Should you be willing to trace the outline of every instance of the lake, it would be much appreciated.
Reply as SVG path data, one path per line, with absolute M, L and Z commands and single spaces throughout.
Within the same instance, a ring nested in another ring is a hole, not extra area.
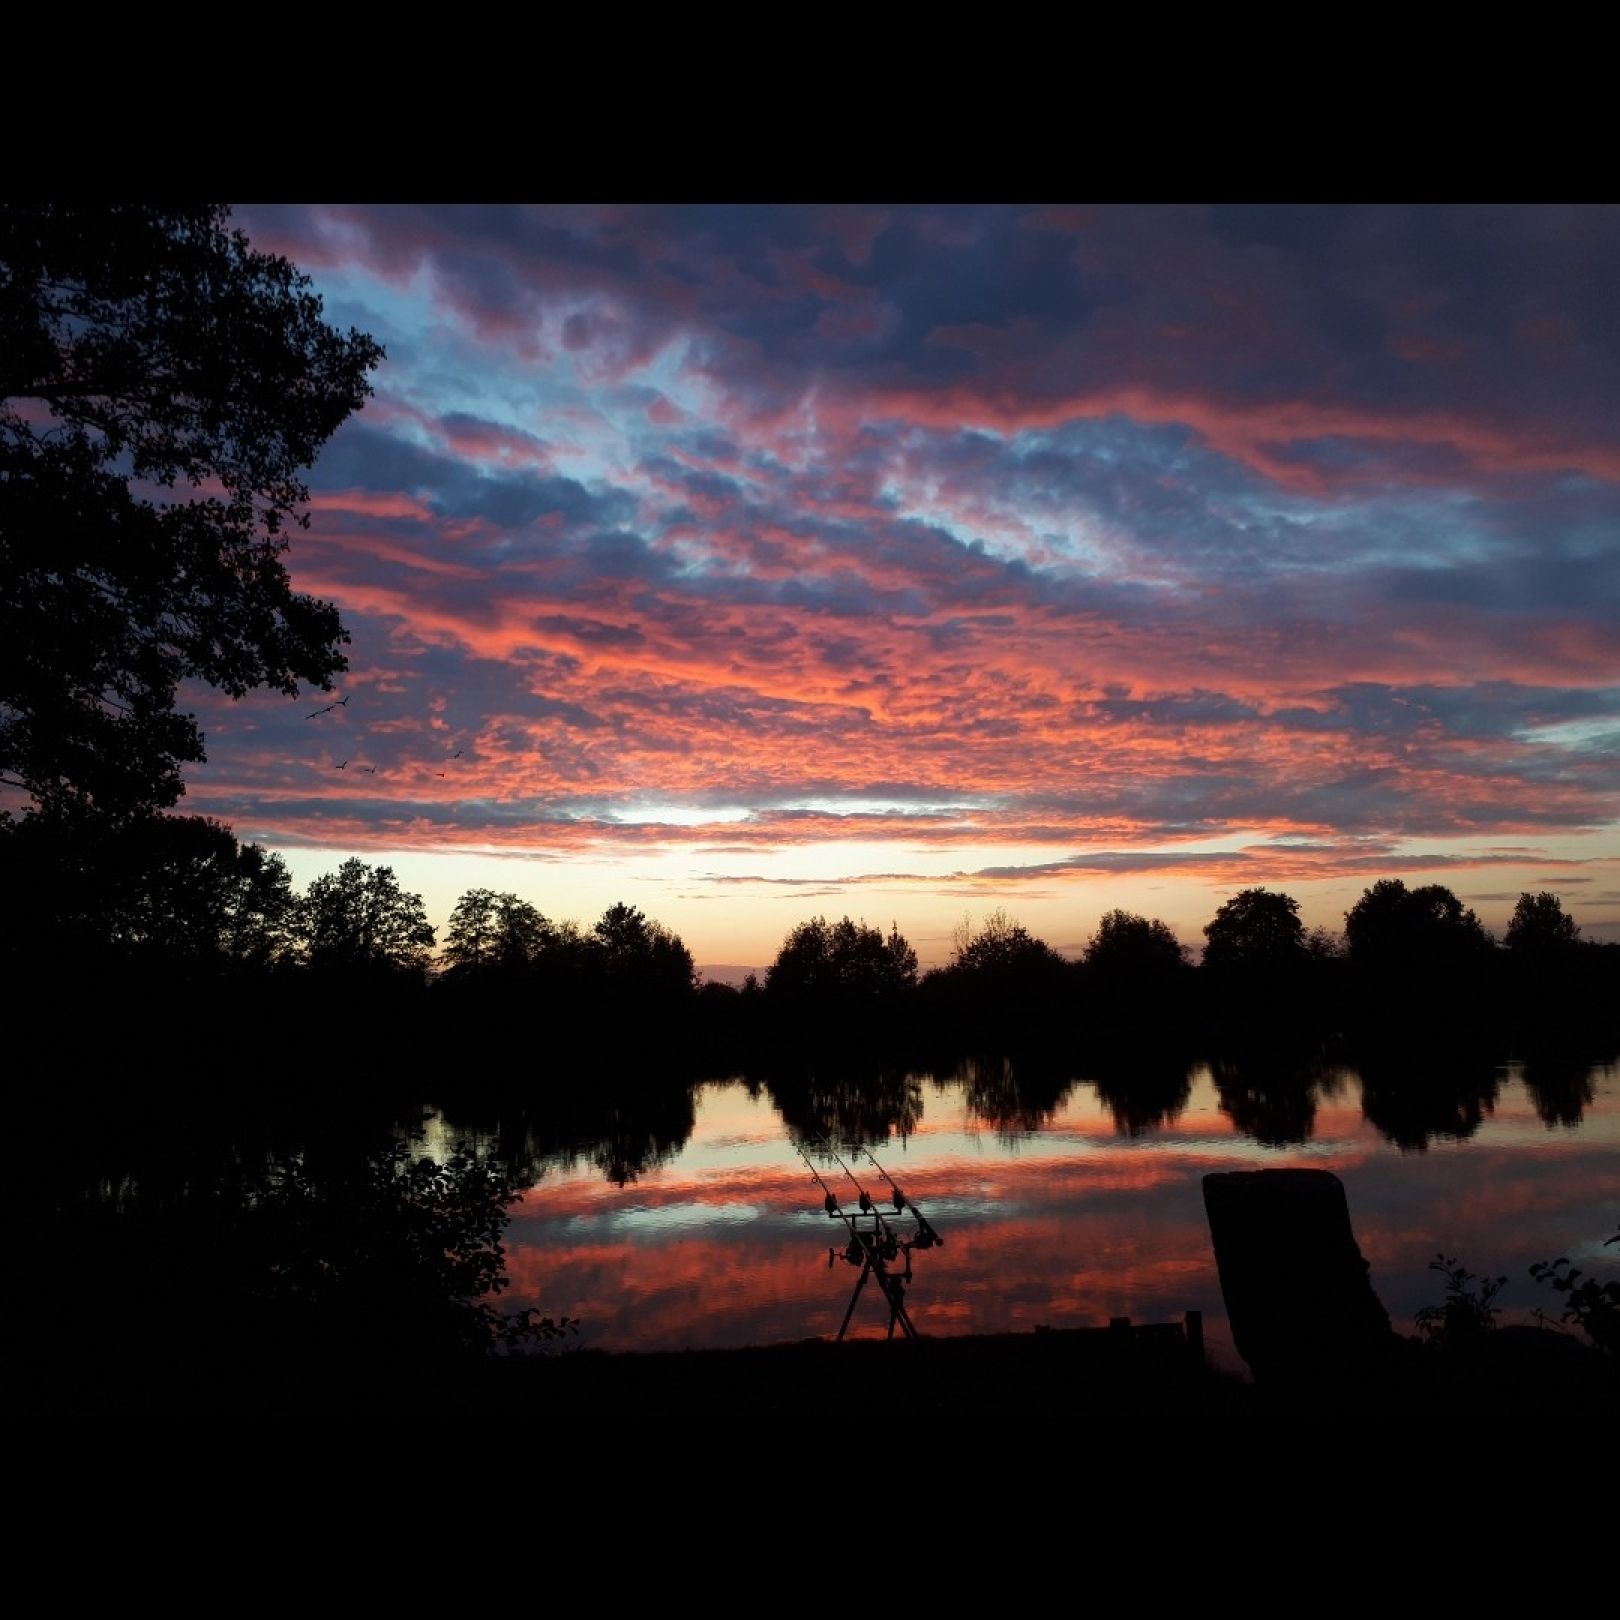
M 1527 1275 L 1531 1263 L 1564 1255 L 1596 1276 L 1620 1275 L 1620 1245 L 1604 1248 L 1620 1214 L 1620 1071 L 1613 1064 L 1537 1076 L 1514 1064 L 1417 1100 L 1346 1067 L 1322 1071 L 1305 1086 L 1270 1087 L 1195 1065 L 1171 1096 L 1147 1103 L 1083 1080 L 1027 1109 L 1007 1105 L 1004 1078 L 971 1065 L 947 1079 L 908 1077 L 890 1135 L 865 1130 L 877 1160 L 939 1231 L 941 1246 L 916 1253 L 907 1309 L 922 1334 L 959 1334 L 1173 1319 L 1200 1309 L 1216 1364 L 1242 1370 L 1230 1342 L 1202 1202 L 1200 1178 L 1208 1171 L 1283 1166 L 1327 1168 L 1341 1178 L 1373 1284 L 1399 1330 L 1412 1332 L 1415 1311 L 1442 1298 L 1444 1280 L 1427 1268 L 1438 1251 L 1481 1273 L 1506 1274 L 1502 1320 L 1525 1320 L 1558 1298 Z M 579 1318 L 579 1343 L 618 1351 L 763 1344 L 836 1334 L 858 1272 L 828 1252 L 848 1240 L 791 1139 L 771 1090 L 723 1080 L 695 1089 L 686 1140 L 683 1119 L 606 1144 L 599 1133 L 540 1151 L 507 1233 L 510 1285 L 502 1304 Z M 872 1337 L 888 1329 L 881 1294 L 869 1287 L 858 1302 L 849 1332 Z M 479 1134 L 431 1110 L 424 1137 L 430 1154 Z M 876 1200 L 889 1193 L 871 1158 L 845 1150 L 842 1162 Z M 853 1207 L 857 1191 L 845 1167 L 817 1156 L 826 1183 Z

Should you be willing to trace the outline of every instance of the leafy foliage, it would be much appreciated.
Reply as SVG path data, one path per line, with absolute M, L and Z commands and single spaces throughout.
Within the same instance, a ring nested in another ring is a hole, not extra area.
M 1117 909 L 1104 914 L 1086 950 L 1085 959 L 1087 966 L 1112 975 L 1158 977 L 1178 971 L 1186 964 L 1186 952 L 1166 923 Z
M 1252 887 L 1241 891 L 1222 904 L 1213 920 L 1203 928 L 1207 942 L 1202 965 L 1218 970 L 1268 968 L 1297 964 L 1307 958 L 1306 944 L 1297 901 L 1292 896 Z
M 1620 1281 L 1597 1282 L 1572 1266 L 1566 1257 L 1550 1262 L 1537 1262 L 1529 1268 L 1532 1277 L 1565 1297 L 1560 1320 L 1578 1326 L 1593 1346 L 1611 1356 L 1620 1357 Z M 1620 1230 L 1604 1244 L 1620 1243 Z
M 1580 929 L 1565 911 L 1558 896 L 1548 890 L 1533 894 L 1524 891 L 1520 894 L 1503 941 L 1509 950 L 1525 954 L 1544 954 L 1566 951 L 1580 942 Z
M 350 858 L 333 874 L 312 881 L 299 906 L 299 930 L 306 959 L 312 968 L 356 972 L 422 972 L 426 967 L 435 942 L 435 931 L 428 922 L 421 896 L 402 891 L 391 867 L 372 867 L 357 858 Z
M 1399 878 L 1374 882 L 1346 914 L 1346 937 L 1351 960 L 1400 970 L 1479 957 L 1492 943 L 1473 910 L 1465 907 L 1448 887 L 1433 884 L 1409 890 Z
M 281 1155 L 268 1169 L 266 1186 L 246 1209 L 242 1231 L 244 1271 L 276 1326 L 304 1339 L 312 1327 L 331 1348 L 426 1357 L 507 1351 L 577 1332 L 577 1322 L 527 1312 L 501 1313 L 489 1300 L 508 1286 L 502 1237 L 509 1207 L 519 1196 L 508 1178 L 492 1163 L 460 1150 L 441 1163 L 397 1143 L 339 1169 L 315 1167 L 302 1154 Z
M 879 930 L 844 917 L 836 925 L 819 916 L 795 927 L 785 940 L 766 978 L 766 993 L 774 999 L 868 1004 L 896 997 L 914 985 L 917 971 L 917 954 L 894 926 L 886 938 Z
M 473 888 L 460 897 L 450 917 L 443 955 L 452 970 L 517 969 L 531 965 L 557 935 L 557 931 L 536 907 L 509 892 L 497 893 L 486 888 Z
M 1035 938 L 998 908 L 975 931 L 969 923 L 959 929 L 955 940 L 951 968 L 966 973 L 986 973 L 998 976 L 1009 976 L 1064 966 L 1064 959 L 1044 941 Z
M 237 841 L 227 826 L 207 818 L 154 815 L 115 821 L 91 815 L 65 813 L 0 819 L 0 867 L 10 904 L 9 948 L 34 958 L 104 953 L 161 960 L 174 969 L 266 967 L 284 958 L 291 946 L 297 910 L 288 869 L 280 856 Z
M 663 925 L 647 918 L 638 908 L 619 903 L 609 908 L 594 926 L 593 936 L 610 979 L 624 991 L 657 997 L 684 996 L 694 987 L 695 971 L 690 953 L 677 935 Z
M 333 605 L 293 591 L 283 561 L 285 526 L 307 522 L 300 472 L 370 392 L 368 376 L 384 352 L 368 335 L 329 328 L 307 278 L 282 258 L 254 252 L 221 206 L 10 204 L 0 212 L 0 775 L 49 808 L 77 801 L 117 815 L 168 807 L 183 793 L 180 765 L 205 757 L 195 718 L 174 712 L 178 682 L 197 678 L 236 696 L 263 684 L 294 695 L 301 680 L 329 688 L 347 638 Z
M 1454 1259 L 1438 1253 L 1428 1268 L 1446 1277 L 1445 1296 L 1441 1304 L 1423 1307 L 1415 1314 L 1415 1321 L 1421 1334 L 1432 1343 L 1452 1347 L 1468 1342 L 1495 1326 L 1496 1310 L 1494 1300 L 1507 1281 L 1505 1275 L 1494 1278 L 1474 1275 Z

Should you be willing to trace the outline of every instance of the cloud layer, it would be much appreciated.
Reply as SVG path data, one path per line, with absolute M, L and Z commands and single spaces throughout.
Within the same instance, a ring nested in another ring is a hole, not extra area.
M 1612 294 L 1620 209 L 329 208 L 241 210 L 250 237 L 312 271 L 332 318 L 371 330 L 389 346 L 375 401 L 341 430 L 313 473 L 312 523 L 289 557 L 299 586 L 338 601 L 355 635 L 347 708 L 310 721 L 311 704 L 196 698 L 210 748 L 189 803 L 283 842 L 337 848 L 468 846 L 556 856 L 659 848 L 761 855 L 836 842 L 893 845 L 895 857 L 839 876 L 918 871 L 904 852 L 937 851 L 920 875 L 995 881 L 1196 863 L 1215 882 L 1399 871 L 1418 840 L 1536 861 L 1611 855 L 1620 773 L 1620 320 Z

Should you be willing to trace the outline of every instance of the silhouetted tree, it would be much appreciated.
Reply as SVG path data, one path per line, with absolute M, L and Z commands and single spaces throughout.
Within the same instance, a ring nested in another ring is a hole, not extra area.
M 1386 965 L 1400 969 L 1480 955 L 1491 942 L 1473 910 L 1465 908 L 1453 891 L 1441 885 L 1426 885 L 1410 891 L 1400 879 L 1384 879 L 1370 886 L 1346 915 L 1346 936 L 1351 960 L 1364 964 Z
M 152 815 L 116 820 L 66 809 L 60 813 L 0 818 L 0 871 L 8 901 L 8 946 L 44 972 L 59 972 L 70 958 L 82 967 L 89 956 L 111 953 L 126 961 L 141 959 L 173 969 L 263 969 L 281 958 L 289 948 L 296 909 L 289 874 L 281 857 L 238 842 L 227 826 L 207 818 Z
M 1505 963 L 1476 916 L 1449 888 L 1432 884 L 1409 890 L 1400 879 L 1385 879 L 1370 886 L 1346 914 L 1347 976 L 1346 1023 L 1359 1040 L 1386 1043 L 1390 1058 L 1419 1045 L 1454 1054 L 1464 1046 L 1477 1054 L 1506 1041 L 1508 1004 L 1498 984 Z
M 507 1319 L 488 1301 L 507 1286 L 503 1231 L 518 1190 L 497 1165 L 464 1152 L 441 1164 L 398 1143 L 359 1160 L 312 1165 L 305 1154 L 280 1156 L 244 1212 L 237 1266 L 262 1322 L 296 1351 L 370 1359 L 383 1352 L 422 1363 L 488 1353 L 528 1324 Z
M 289 873 L 281 857 L 252 845 L 240 845 L 227 826 L 206 818 L 160 816 L 140 819 L 132 827 L 129 871 L 134 880 L 126 890 L 117 923 L 129 943 L 157 948 L 169 957 L 196 961 L 221 960 L 243 966 L 266 967 L 289 949 L 296 908 Z
M 1525 891 L 1520 894 L 1503 942 L 1509 950 L 1526 955 L 1563 953 L 1580 942 L 1580 929 L 1563 908 L 1561 900 L 1555 893 L 1544 891 L 1534 894 Z
M 920 988 L 919 1013 L 930 1042 L 939 1048 L 947 1066 L 963 1051 L 1020 1053 L 1020 1066 L 1026 1070 L 1037 1049 L 1049 1049 L 1062 1033 L 1073 999 L 1072 965 L 1044 942 L 1036 938 L 998 909 L 976 930 L 969 920 L 956 933 L 952 961 L 924 976 Z
M 449 969 L 467 972 L 491 969 L 510 971 L 527 967 L 537 959 L 556 934 L 554 929 L 536 907 L 511 893 L 475 888 L 462 895 L 451 913 L 442 954 Z
M 487 1355 L 516 1347 L 537 1325 L 531 1313 L 501 1313 L 494 1304 L 507 1285 L 502 1240 L 507 1208 L 528 1180 L 490 1152 L 457 1151 L 434 1162 L 398 1138 L 418 1136 L 421 1112 L 338 1087 L 322 1071 L 304 1109 L 275 1106 L 238 1084 L 210 1086 L 206 1108 L 153 1087 L 119 1084 L 66 1101 L 54 1086 L 52 1113 L 25 1112 L 32 1133 L 54 1116 L 60 1138 L 51 1152 L 29 1156 L 15 1279 L 36 1306 L 8 1339 L 8 1371 L 21 1347 L 32 1364 L 27 1400 L 43 1385 L 48 1404 L 105 1409 L 110 1416 L 199 1411 L 221 1416 L 308 1415 L 311 1402 L 344 1415 L 394 1416 L 401 1400 L 419 1397 L 425 1374 L 447 1398 Z M 62 1254 L 95 1254 L 94 1309 L 86 1311 Z M 288 1075 L 281 1074 L 274 1095 L 284 1105 Z
M 965 973 L 985 973 L 1010 978 L 1032 970 L 1039 971 L 1053 965 L 1064 966 L 1064 959 L 1047 944 L 1031 935 L 998 908 L 976 930 L 969 926 L 960 931 L 954 947 L 951 966 Z
M 833 925 L 820 916 L 797 926 L 789 933 L 766 977 L 766 994 L 777 1002 L 838 1003 L 847 1007 L 872 1007 L 892 1001 L 915 984 L 917 965 L 916 953 L 894 927 L 886 938 L 880 931 L 845 917 Z
M 1080 1012 L 1076 1022 L 1085 1039 L 1116 1053 L 1124 1043 L 1139 1051 L 1144 1045 L 1178 1047 L 1195 1016 L 1191 1003 L 1197 982 L 1184 948 L 1166 923 L 1117 909 L 1104 914 L 1087 947 L 1079 972 Z
M 390 866 L 370 866 L 358 858 L 349 858 L 333 874 L 313 880 L 299 904 L 298 922 L 305 958 L 313 969 L 344 971 L 419 973 L 425 969 L 436 938 L 420 896 L 402 890 Z
M 308 493 L 298 477 L 342 421 L 362 404 L 383 351 L 369 336 L 326 326 L 308 280 L 283 259 L 253 251 L 220 205 L 9 203 L 0 212 L 0 775 L 48 809 L 75 800 L 118 814 L 170 806 L 183 792 L 179 766 L 205 757 L 195 718 L 174 711 L 177 683 L 198 678 L 237 697 L 262 684 L 295 695 L 302 680 L 329 689 L 347 639 L 333 605 L 293 591 L 280 556 Z
M 1156 978 L 1175 972 L 1185 965 L 1187 953 L 1166 923 L 1117 909 L 1109 912 L 1102 918 L 1085 952 L 1085 963 L 1090 968 L 1113 977 Z
M 1565 1067 L 1612 1056 L 1620 1039 L 1620 945 L 1585 940 L 1555 894 L 1521 893 L 1507 932 L 1501 1003 L 1511 1031 L 1511 1046 L 1516 1053 Z
M 1202 965 L 1215 970 L 1272 970 L 1300 965 L 1306 958 L 1306 944 L 1297 901 L 1287 894 L 1271 892 L 1261 887 L 1241 890 L 1221 905 L 1212 921 L 1203 928 L 1207 941 Z
M 1242 890 L 1225 901 L 1205 929 L 1206 945 L 1199 977 L 1208 1031 L 1217 1048 L 1229 1052 L 1295 1047 L 1333 1026 L 1327 1006 L 1341 972 L 1330 945 L 1320 941 L 1313 952 L 1300 920 L 1298 902 L 1290 895 L 1257 887 Z
M 630 998 L 686 998 L 694 990 L 695 972 L 691 955 L 679 937 L 663 925 L 645 917 L 639 909 L 619 902 L 607 910 L 594 926 L 593 935 L 609 978 Z

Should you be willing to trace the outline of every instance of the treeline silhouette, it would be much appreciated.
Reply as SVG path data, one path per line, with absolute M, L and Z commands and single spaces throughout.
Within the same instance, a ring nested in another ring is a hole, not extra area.
M 520 1047 L 545 1059 L 543 1081 L 532 1057 L 512 1072 L 551 1086 L 569 1063 L 616 1075 L 655 1061 L 684 1076 L 749 1071 L 786 1083 L 795 1072 L 890 1064 L 947 1073 L 966 1055 L 1012 1060 L 1020 1072 L 1150 1065 L 1195 1052 L 1241 1063 L 1300 1064 L 1325 1050 L 1372 1072 L 1419 1057 L 1463 1064 L 1527 1056 L 1550 1070 L 1614 1052 L 1620 1032 L 1620 946 L 1585 942 L 1554 894 L 1523 894 L 1500 945 L 1447 887 L 1379 880 L 1347 911 L 1343 938 L 1304 931 L 1293 897 L 1258 887 L 1233 895 L 1206 925 L 1204 958 L 1197 967 L 1164 922 L 1115 910 L 1103 917 L 1080 959 L 1068 960 L 1001 913 L 960 929 L 948 964 L 919 975 L 916 954 L 899 932 L 817 917 L 793 927 L 765 975 L 739 987 L 699 982 L 684 942 L 633 906 L 617 903 L 589 927 L 549 918 L 517 895 L 474 888 L 458 900 L 441 947 L 419 896 L 403 890 L 389 867 L 352 859 L 295 894 L 285 863 L 208 818 L 163 815 L 115 819 L 69 813 L 0 819 L 0 879 L 6 899 L 5 973 L 13 992 L 12 1052 L 55 1064 L 134 1050 L 174 1069 L 215 1064 L 328 1074 L 478 1073 L 512 1067 Z

